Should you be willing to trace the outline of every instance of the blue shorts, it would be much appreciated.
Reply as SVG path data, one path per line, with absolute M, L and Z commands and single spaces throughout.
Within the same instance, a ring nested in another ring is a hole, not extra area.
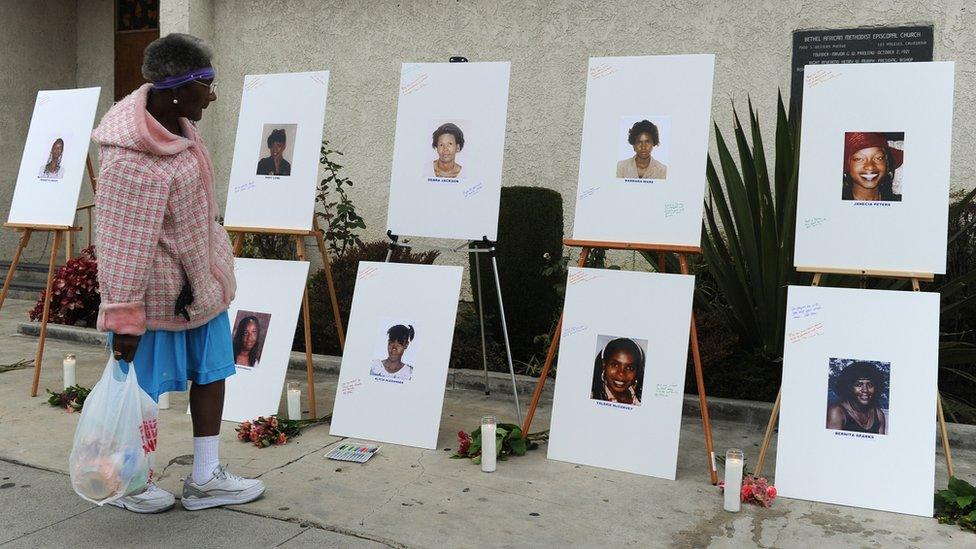
M 173 391 L 187 391 L 187 381 L 202 385 L 222 380 L 236 373 L 233 353 L 232 336 L 227 312 L 225 311 L 204 325 L 184 331 L 149 330 L 144 333 L 139 342 L 134 359 L 137 377 L 140 387 L 157 402 L 160 394 Z M 129 365 L 126 361 L 119 361 L 122 371 L 127 373 Z M 110 332 L 108 338 L 110 349 L 114 333 Z

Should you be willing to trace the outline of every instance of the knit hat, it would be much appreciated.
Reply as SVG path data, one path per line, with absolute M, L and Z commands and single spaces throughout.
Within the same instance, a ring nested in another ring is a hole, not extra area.
M 888 167 L 889 171 L 893 171 L 901 166 L 903 161 L 903 151 L 900 149 L 889 147 L 887 138 L 884 133 L 876 132 L 845 132 L 845 140 L 843 168 L 847 173 L 849 160 L 853 154 L 862 149 L 876 147 L 884 149 L 887 153 L 893 165 Z

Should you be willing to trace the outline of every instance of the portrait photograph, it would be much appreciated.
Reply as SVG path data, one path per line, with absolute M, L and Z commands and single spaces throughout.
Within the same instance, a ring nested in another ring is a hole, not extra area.
M 44 180 L 61 180 L 64 175 L 64 167 L 62 161 L 65 150 L 65 138 L 59 135 L 51 140 L 49 149 L 46 152 L 42 159 L 38 174 L 38 178 Z
M 940 299 L 939 293 L 810 286 L 788 286 L 779 419 L 775 457 L 775 478 L 779 496 L 932 517 L 935 474 L 936 410 L 940 339 Z
M 257 162 L 256 175 L 267 176 L 291 176 L 291 166 L 294 150 L 294 141 L 297 134 L 297 124 L 264 124 Z
M 669 116 L 624 116 L 619 119 L 617 134 L 617 158 L 615 178 L 622 179 L 667 180 L 667 175 L 671 132 Z
M 646 358 L 647 340 L 609 335 L 598 335 L 594 361 L 593 375 L 589 398 L 596 400 L 637 406 L 641 404 Z
M 387 317 L 379 319 L 377 334 L 375 357 L 370 364 L 370 375 L 375 377 L 390 378 L 404 381 L 408 381 L 412 379 L 414 367 L 412 357 L 417 356 L 415 341 L 417 331 L 413 322 L 405 320 L 399 320 Z
M 238 310 L 233 326 L 233 349 L 236 365 L 245 368 L 256 368 L 259 364 L 270 324 L 271 314 L 267 313 L 244 310 Z
M 329 432 L 333 435 L 433 449 L 437 446 L 463 271 L 461 267 L 360 261 L 349 316 L 347 336 L 341 359 L 341 364 Z
M 550 435 L 547 454 L 550 459 L 670 479 L 676 476 L 683 403 L 683 390 L 688 360 L 689 327 L 694 289 L 694 276 L 686 275 L 569 267 L 550 426 Z M 648 368 L 647 354 L 653 352 L 653 369 Z
M 828 382 L 826 428 L 831 430 L 886 435 L 888 431 L 889 417 L 890 363 L 886 362 L 848 358 L 830 358 L 828 366 Z
M 904 132 L 845 132 L 842 180 L 842 201 L 869 201 L 900 202 L 902 198 L 902 166 L 904 158 Z
M 468 120 L 451 119 L 453 120 L 435 120 L 430 126 L 428 138 L 432 152 L 430 158 L 425 161 L 426 173 L 427 178 L 452 179 L 470 178 L 471 166 L 464 168 L 468 143 L 465 136 L 471 136 L 472 123 Z

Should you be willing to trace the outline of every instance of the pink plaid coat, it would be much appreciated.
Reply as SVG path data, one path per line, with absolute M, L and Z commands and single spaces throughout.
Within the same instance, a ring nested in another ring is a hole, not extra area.
M 216 221 L 217 209 L 214 196 L 212 162 L 196 128 L 186 118 L 180 121 L 184 138 L 169 132 L 146 111 L 147 96 L 150 85 L 146 84 L 115 105 L 105 116 L 92 135 L 100 145 L 100 171 L 96 196 L 96 243 L 101 303 L 97 325 L 100 330 L 124 334 L 142 335 L 147 329 L 177 331 L 202 326 L 226 309 L 233 298 L 236 289 L 231 245 L 226 233 Z M 175 303 L 185 281 L 189 281 L 195 300 L 188 308 L 190 321 L 175 313 Z

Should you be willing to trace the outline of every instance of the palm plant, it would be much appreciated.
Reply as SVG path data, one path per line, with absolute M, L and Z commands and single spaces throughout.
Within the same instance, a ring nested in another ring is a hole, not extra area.
M 740 342 L 757 350 L 770 361 L 782 356 L 785 323 L 786 291 L 789 284 L 802 282 L 808 275 L 798 275 L 793 268 L 793 246 L 795 226 L 799 138 L 798 126 L 794 118 L 787 114 L 781 95 L 778 99 L 775 144 L 775 162 L 772 178 L 769 172 L 757 113 L 749 100 L 750 144 L 737 112 L 733 109 L 734 135 L 739 165 L 716 123 L 714 127 L 722 178 L 709 155 L 706 171 L 711 200 L 705 203 L 703 259 L 721 296 L 726 320 L 737 332 Z

